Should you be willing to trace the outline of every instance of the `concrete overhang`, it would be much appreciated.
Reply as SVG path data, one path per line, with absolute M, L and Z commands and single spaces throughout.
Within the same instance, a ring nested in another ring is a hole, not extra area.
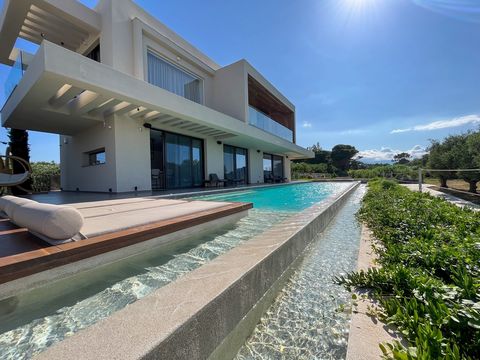
M 164 125 L 181 130 L 194 132 L 200 137 L 211 137 L 224 141 L 228 139 L 229 144 L 256 149 L 266 152 L 286 154 L 292 159 L 307 158 L 313 157 L 313 153 L 295 144 L 266 132 L 237 119 L 169 92 L 76 53 L 44 40 L 22 79 L 2 109 L 2 126 L 68 135 L 73 135 L 106 120 L 114 115 L 125 115 L 125 121 L 138 121 L 139 125 L 149 123 L 160 126 Z
M 80 52 L 85 49 L 97 38 L 101 28 L 101 18 L 98 13 L 75 0 L 5 0 L 0 19 L 0 62 L 7 65 L 12 65 L 14 61 L 12 52 L 16 39 L 20 37 L 34 43 L 39 44 L 45 39 L 71 50 Z

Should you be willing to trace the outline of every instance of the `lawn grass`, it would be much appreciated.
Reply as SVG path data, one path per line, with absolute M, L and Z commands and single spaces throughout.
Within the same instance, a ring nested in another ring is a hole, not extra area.
M 350 289 L 357 287 L 369 289 L 381 305 L 381 310 L 376 315 L 389 324 L 396 326 L 410 344 L 407 348 L 396 342 L 381 348 L 387 357 L 397 359 L 476 359 L 480 353 L 480 214 L 454 205 L 424 193 L 413 192 L 391 181 L 379 180 L 370 183 L 358 217 L 383 245 L 376 250 L 381 268 L 351 273 L 336 280 Z

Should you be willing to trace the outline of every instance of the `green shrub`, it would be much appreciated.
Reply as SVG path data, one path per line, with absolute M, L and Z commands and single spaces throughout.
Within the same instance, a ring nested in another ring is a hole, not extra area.
M 60 175 L 60 165 L 53 162 L 35 162 L 31 163 L 32 171 L 32 184 L 34 192 L 40 192 L 49 191 L 52 186 L 52 178 L 59 177 Z
M 381 165 L 372 167 L 365 169 L 351 170 L 347 173 L 353 178 L 367 179 L 378 178 L 387 178 L 401 180 L 418 180 L 418 170 L 411 166 L 395 164 L 396 165 Z
M 396 326 L 411 346 L 406 349 L 397 342 L 382 348 L 391 359 L 475 359 L 480 353 L 480 214 L 468 209 L 462 209 L 441 199 L 422 193 L 413 192 L 397 184 L 383 180 L 369 181 L 369 188 L 358 216 L 371 230 L 374 236 L 381 241 L 383 246 L 375 250 L 379 256 L 380 269 L 371 269 L 350 274 L 337 280 L 348 288 L 361 287 L 371 289 L 382 307 L 381 317 L 388 323 Z

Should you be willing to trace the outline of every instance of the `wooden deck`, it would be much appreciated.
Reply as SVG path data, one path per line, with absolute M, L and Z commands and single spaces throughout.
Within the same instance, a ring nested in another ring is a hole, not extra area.
M 83 240 L 53 246 L 36 237 L 23 228 L 19 228 L 6 219 L 0 219 L 0 284 L 30 275 L 121 248 L 158 237 L 244 211 L 252 208 L 252 203 L 225 203 L 226 205 L 173 218 L 151 223 L 93 237 Z

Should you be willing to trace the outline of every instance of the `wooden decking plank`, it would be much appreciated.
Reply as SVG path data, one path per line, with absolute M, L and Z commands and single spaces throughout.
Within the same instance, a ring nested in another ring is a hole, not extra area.
M 112 233 L 106 234 L 83 240 L 53 246 L 48 244 L 31 234 L 25 229 L 21 229 L 10 223 L 0 222 L 0 231 L 4 233 L 0 235 L 0 284 L 60 266 L 65 265 L 97 255 L 132 245 L 158 237 L 244 211 L 252 208 L 252 203 L 231 203 L 224 206 L 157 222 L 134 227 Z

